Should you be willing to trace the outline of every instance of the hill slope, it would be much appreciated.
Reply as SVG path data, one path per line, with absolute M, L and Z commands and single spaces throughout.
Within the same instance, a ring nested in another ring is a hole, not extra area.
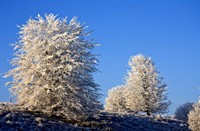
M 67 122 L 64 120 L 58 117 L 48 116 L 39 112 L 22 111 L 19 106 L 9 103 L 0 103 L 0 131 L 19 131 L 17 130 L 23 131 L 32 130 L 37 131 L 44 130 L 69 131 L 75 131 L 79 130 L 84 131 L 96 131 L 100 130 L 111 131 L 189 131 L 187 123 L 179 121 L 167 119 L 160 118 L 160 119 L 154 117 L 134 116 L 130 114 L 121 114 L 101 112 L 101 113 L 93 115 L 85 120 L 80 122 Z

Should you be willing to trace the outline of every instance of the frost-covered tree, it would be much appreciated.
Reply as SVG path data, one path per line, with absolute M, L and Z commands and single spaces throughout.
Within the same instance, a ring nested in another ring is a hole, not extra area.
M 126 110 L 124 100 L 123 94 L 124 88 L 123 86 L 116 86 L 118 87 L 111 88 L 108 92 L 108 96 L 105 100 L 105 109 L 106 111 L 117 112 L 124 112 Z
M 193 131 L 200 131 L 200 102 L 197 103 L 193 105 L 193 110 L 191 110 L 188 116 L 188 118 L 189 128 Z
M 129 65 L 131 69 L 128 73 L 126 80 L 124 97 L 125 97 L 126 108 L 136 112 L 146 112 L 148 116 L 152 113 L 165 113 L 167 110 L 170 103 L 171 102 L 167 100 L 166 91 L 166 84 L 163 84 L 162 81 L 163 78 L 159 77 L 159 73 L 156 69 L 156 68 L 152 59 L 143 55 L 140 54 L 130 58 Z
M 9 83 L 12 85 L 11 92 L 16 98 L 16 102 L 24 107 L 30 108 L 31 107 L 41 111 L 54 113 L 65 116 L 70 119 L 77 119 L 90 113 L 98 111 L 101 105 L 98 99 L 100 95 L 98 85 L 94 82 L 92 74 L 97 71 L 96 67 L 97 61 L 97 55 L 92 53 L 93 48 L 97 45 L 89 38 L 90 32 L 85 31 L 86 27 L 78 22 L 76 16 L 70 21 L 68 23 L 66 18 L 62 19 L 57 18 L 52 14 L 48 14 L 44 18 L 39 15 L 36 19 L 29 19 L 26 24 L 20 27 L 20 40 L 14 45 L 17 50 L 15 55 L 17 56 L 10 62 L 16 67 L 7 73 L 6 77 L 13 76 L 13 81 Z
M 193 105 L 194 103 L 187 102 L 177 108 L 175 112 L 175 118 L 180 120 L 187 121 L 188 121 L 188 116 L 189 112 L 193 109 Z

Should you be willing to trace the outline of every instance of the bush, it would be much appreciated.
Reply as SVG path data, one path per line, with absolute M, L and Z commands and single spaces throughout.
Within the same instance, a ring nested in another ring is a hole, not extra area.
M 122 86 L 117 86 L 119 87 L 115 87 L 109 90 L 108 92 L 108 96 L 105 101 L 105 109 L 106 111 L 117 112 L 122 112 L 126 110 L 125 107 L 124 99 L 123 94 L 124 87 Z
M 188 115 L 190 111 L 191 111 L 193 107 L 192 107 L 194 103 L 192 103 L 188 102 L 178 107 L 175 112 L 175 118 L 179 120 L 187 121 L 188 119 Z

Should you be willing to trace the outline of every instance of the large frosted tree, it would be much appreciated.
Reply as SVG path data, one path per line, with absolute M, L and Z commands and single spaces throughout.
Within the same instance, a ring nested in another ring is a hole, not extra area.
M 85 30 L 85 26 L 79 23 L 75 17 L 68 22 L 66 18 L 62 19 L 58 19 L 55 15 L 50 14 L 43 17 L 39 16 L 35 19 L 29 19 L 26 24 L 20 27 L 20 40 L 15 45 L 16 53 L 16 57 L 12 60 L 12 64 L 16 67 L 7 73 L 6 77 L 13 76 L 13 81 L 9 83 L 12 86 L 10 90 L 16 99 L 16 102 L 24 107 L 31 108 L 45 112 L 55 113 L 58 115 L 63 115 L 70 119 L 77 119 L 99 110 L 101 106 L 100 102 L 98 100 L 100 95 L 98 85 L 94 82 L 92 74 L 97 71 L 96 67 L 97 61 L 97 55 L 92 53 L 93 48 L 97 45 L 92 40 L 87 37 L 91 33 L 86 31 Z
M 128 75 L 126 79 L 125 89 L 124 94 L 126 106 L 127 109 L 137 112 L 145 112 L 148 114 L 146 115 L 151 115 L 153 113 L 165 113 L 167 110 L 170 103 L 171 102 L 167 100 L 166 93 L 166 84 L 163 84 L 162 81 L 163 78 L 159 77 L 159 73 L 156 69 L 156 68 L 152 59 L 141 54 L 140 54 L 133 57 L 132 56 L 129 62 L 130 70 L 129 72 L 128 70 Z

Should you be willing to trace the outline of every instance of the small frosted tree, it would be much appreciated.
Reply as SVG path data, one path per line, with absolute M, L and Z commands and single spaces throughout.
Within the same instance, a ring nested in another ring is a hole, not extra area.
M 167 100 L 166 91 L 166 84 L 163 84 L 162 81 L 163 78 L 159 77 L 159 72 L 157 71 L 153 61 L 148 57 L 144 56 L 140 54 L 130 58 L 129 65 L 131 69 L 132 70 L 128 71 L 128 75 L 126 79 L 125 91 L 124 95 L 125 99 L 126 107 L 127 108 L 135 112 L 145 112 L 148 114 L 146 115 L 151 115 L 153 113 L 165 113 L 167 110 L 170 103 L 171 102 Z
M 20 38 L 19 42 L 15 44 L 15 49 L 17 49 L 16 58 L 12 59 L 12 64 L 16 67 L 7 73 L 6 77 L 13 76 L 13 81 L 9 83 L 12 86 L 11 91 L 16 98 L 16 102 L 24 107 L 28 108 L 33 107 L 38 110 L 45 112 L 49 112 L 64 116 L 70 119 L 77 119 L 99 110 L 101 106 L 100 102 L 98 100 L 100 95 L 98 85 L 94 82 L 92 74 L 98 70 L 95 67 L 97 63 L 97 55 L 93 54 L 92 50 L 96 45 L 91 39 L 86 38 L 91 33 L 84 31 L 86 27 L 79 23 L 75 16 L 69 23 L 66 19 L 58 19 L 54 14 L 48 14 L 43 18 L 38 15 L 37 19 L 29 19 L 26 24 L 20 27 Z
M 193 105 L 193 110 L 191 110 L 188 116 L 188 118 L 189 128 L 193 131 L 200 131 L 200 102 L 197 103 Z
M 180 120 L 187 121 L 188 121 L 188 116 L 189 112 L 193 109 L 193 105 L 194 103 L 187 102 L 177 108 L 175 112 L 175 118 Z
M 105 100 L 105 109 L 106 111 L 117 112 L 124 112 L 126 110 L 124 100 L 123 94 L 124 88 L 123 86 L 116 86 L 118 87 L 111 88 L 108 92 L 108 96 Z

